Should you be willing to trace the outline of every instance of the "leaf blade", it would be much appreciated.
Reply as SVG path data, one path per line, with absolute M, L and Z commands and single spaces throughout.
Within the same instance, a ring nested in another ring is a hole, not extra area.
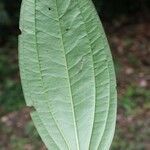
M 109 149 L 109 146 L 105 147 L 112 140 L 105 140 L 108 135 L 107 131 L 113 132 L 114 122 L 112 128 L 109 124 L 115 121 L 116 106 L 113 105 L 109 106 L 111 102 L 114 105 L 116 97 L 114 93 L 115 91 L 115 78 L 110 51 L 108 49 L 108 44 L 105 38 L 103 29 L 99 27 L 99 22 L 96 17 L 94 6 L 87 0 L 80 1 L 78 0 L 48 0 L 38 1 L 24 0 L 22 5 L 21 24 L 22 35 L 20 37 L 20 70 L 22 79 L 22 83 L 26 100 L 28 106 L 35 106 L 36 112 L 32 114 L 34 122 L 41 136 L 48 148 L 71 150 L 102 149 L 101 144 L 104 149 Z M 114 136 L 111 132 L 111 138 Z M 114 98 L 109 98 L 114 96 Z M 48 134 L 46 135 L 46 130 Z

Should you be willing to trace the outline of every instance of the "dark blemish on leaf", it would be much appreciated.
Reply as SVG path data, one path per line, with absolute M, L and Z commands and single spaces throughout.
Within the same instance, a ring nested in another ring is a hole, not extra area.
M 66 28 L 66 32 L 70 30 L 70 28 Z
M 44 33 L 42 31 L 37 29 L 36 32 L 36 34 Z
M 51 9 L 49 6 L 48 10 L 50 11 Z
M 79 66 L 79 72 L 77 73 L 81 73 L 83 69 L 83 67 L 85 60 L 84 55 L 80 61 Z

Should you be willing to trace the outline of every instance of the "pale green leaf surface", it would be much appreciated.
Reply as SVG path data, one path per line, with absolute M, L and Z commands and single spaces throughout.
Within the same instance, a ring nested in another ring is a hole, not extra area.
M 86 25 L 87 30 L 91 44 L 93 54 L 99 54 L 97 53 L 99 49 L 103 49 L 105 51 L 103 51 L 106 55 L 108 71 L 109 71 L 110 92 L 109 101 L 109 108 L 107 116 L 105 121 L 106 121 L 103 125 L 103 127 L 101 127 L 101 122 L 99 122 L 99 125 L 95 124 L 94 125 L 93 129 L 93 133 L 91 137 L 91 145 L 90 149 L 92 150 L 96 149 L 95 150 L 99 149 L 101 150 L 105 150 L 109 149 L 110 146 L 114 135 L 116 120 L 116 113 L 117 103 L 116 98 L 117 100 L 116 87 L 116 81 L 114 68 L 109 46 L 102 26 L 96 11 L 91 1 L 83 0 L 82 2 L 79 0 L 78 0 L 80 8 L 81 11 Z M 97 120 L 99 120 L 100 114 L 98 114 L 96 115 L 95 116 L 95 121 L 97 124 Z M 97 98 L 96 102 L 102 100 L 103 102 L 103 99 L 100 99 L 97 94 L 96 98 Z M 100 82 L 99 78 L 96 82 L 96 84 Z M 98 108 L 95 112 L 95 114 L 97 110 L 101 110 L 103 108 Z M 95 57 L 94 62 L 98 59 L 96 58 Z M 99 90 L 100 89 L 97 89 L 97 93 Z M 99 103 L 95 104 L 98 105 L 98 104 Z
M 90 150 L 108 150 L 112 140 L 114 131 L 116 116 L 116 94 L 115 75 L 110 51 L 105 35 L 94 7 L 92 3 L 88 0 L 23 0 L 22 5 L 20 18 L 20 28 L 22 32 L 19 38 L 19 57 L 21 77 L 25 98 L 28 106 L 33 106 L 36 111 L 32 113 L 32 117 L 39 133 L 48 149 L 53 150 Z

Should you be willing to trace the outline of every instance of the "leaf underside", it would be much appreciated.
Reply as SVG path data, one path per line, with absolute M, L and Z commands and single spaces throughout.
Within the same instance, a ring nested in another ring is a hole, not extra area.
M 31 115 L 37 129 L 41 137 L 48 149 L 53 150 L 109 150 L 114 135 L 116 116 L 116 83 L 114 69 L 111 55 L 107 40 L 98 16 L 92 3 L 90 0 L 23 0 L 22 5 L 20 19 L 20 28 L 22 33 L 19 38 L 19 60 L 21 77 L 23 89 L 27 105 L 35 108 L 35 111 Z

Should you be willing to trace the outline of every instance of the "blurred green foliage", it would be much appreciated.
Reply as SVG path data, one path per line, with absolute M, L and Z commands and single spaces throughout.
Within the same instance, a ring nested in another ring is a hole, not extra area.
M 122 94 L 121 101 L 120 99 L 118 106 L 119 104 L 119 108 L 120 108 L 127 114 L 125 114 L 126 116 L 133 115 L 137 113 L 136 110 L 140 109 L 145 108 L 145 107 L 150 109 L 149 101 L 150 95 L 149 89 L 146 89 L 139 87 L 131 85 L 132 86 L 128 86 L 124 94 L 123 96 Z

